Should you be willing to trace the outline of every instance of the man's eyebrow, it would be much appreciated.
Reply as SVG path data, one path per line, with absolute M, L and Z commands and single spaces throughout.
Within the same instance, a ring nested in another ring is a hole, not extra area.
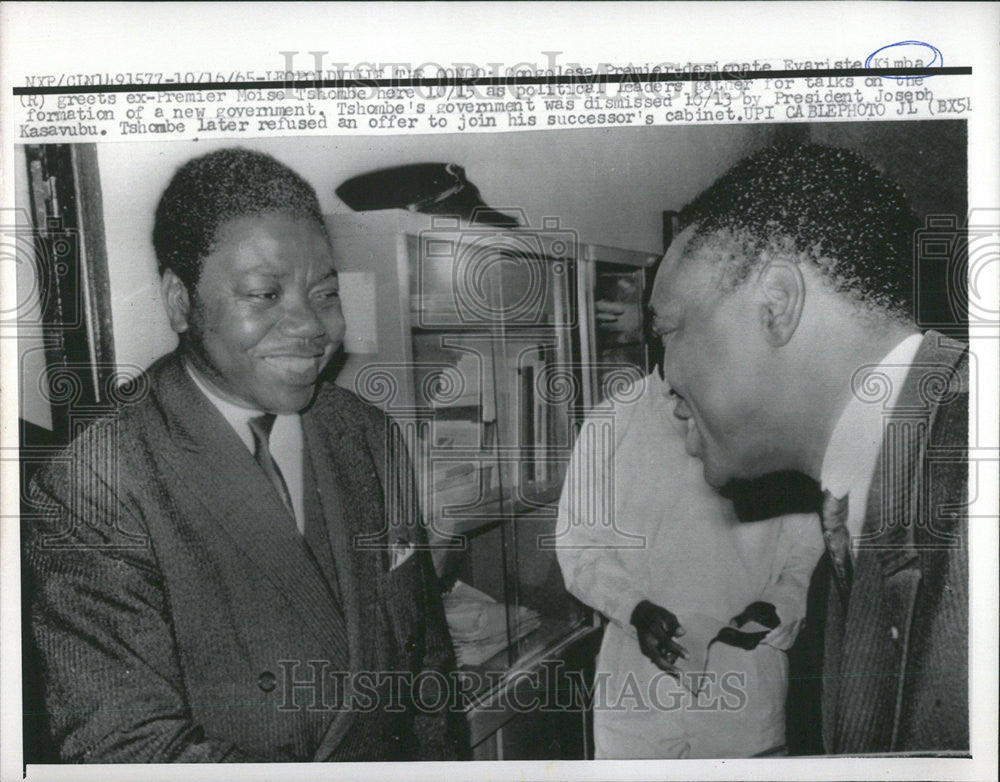
M 336 269 L 331 268 L 322 276 L 311 284 L 311 287 L 324 283 L 331 279 L 335 280 L 339 280 L 339 275 Z

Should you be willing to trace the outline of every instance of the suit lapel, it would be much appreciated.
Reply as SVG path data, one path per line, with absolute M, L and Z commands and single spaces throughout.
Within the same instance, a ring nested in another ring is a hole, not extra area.
M 229 535 L 235 547 L 248 557 L 300 615 L 304 630 L 313 633 L 331 652 L 342 649 L 342 642 L 330 620 L 339 610 L 328 588 L 311 560 L 301 537 L 287 518 L 287 512 L 252 456 L 229 424 L 194 384 L 175 353 L 159 366 L 153 381 L 175 449 L 165 449 L 161 456 L 173 472 L 178 492 L 187 492 L 199 501 L 205 511 L 205 524 L 217 525 Z
M 902 685 L 910 621 L 921 576 L 914 534 L 925 513 L 922 467 L 933 420 L 939 405 L 963 384 L 956 368 L 965 352 L 966 346 L 930 331 L 921 343 L 892 410 L 886 412 L 882 444 L 870 487 L 854 578 L 855 590 L 863 593 L 852 599 L 847 616 L 843 616 L 837 600 L 829 600 L 824 675 L 837 677 L 824 682 L 823 731 L 828 752 L 892 750 L 899 716 L 899 689 Z M 878 669 L 880 678 L 874 680 L 848 675 L 853 671 Z M 883 633 L 890 631 L 894 640 L 887 648 Z
M 352 484 L 357 480 L 358 464 L 346 464 L 345 453 L 356 453 L 363 446 L 356 439 L 347 437 L 338 418 L 321 422 L 316 419 L 321 417 L 311 412 L 304 416 L 305 440 L 313 467 L 328 538 L 335 562 L 339 589 L 347 622 L 351 667 L 358 670 L 369 664 L 372 658 L 371 633 L 361 631 L 372 626 L 375 594 L 373 589 L 358 589 L 363 585 L 375 584 L 375 571 L 373 558 L 369 553 L 356 551 L 352 539 L 365 528 L 364 519 L 366 498 L 359 497 Z
M 932 330 L 926 334 L 917 352 L 892 411 L 888 411 L 880 452 L 871 483 L 859 551 L 876 553 L 884 576 L 889 576 L 914 563 L 918 557 L 914 542 L 914 525 L 922 502 L 919 472 L 927 446 L 929 431 L 940 403 L 960 388 L 961 382 L 956 366 L 966 351 L 965 346 Z
M 375 646 L 376 638 L 379 566 L 378 551 L 366 550 L 355 545 L 355 539 L 383 526 L 384 506 L 382 489 L 363 430 L 329 397 L 321 393 L 313 408 L 303 416 L 304 431 L 334 560 L 347 623 L 351 672 L 372 671 L 381 669 Z M 348 709 L 337 713 L 321 739 L 313 760 L 324 761 L 332 758 L 354 721 L 355 714 Z M 352 683 L 347 681 L 347 697 L 352 698 Z
M 822 579 L 823 598 L 821 604 L 825 613 L 824 619 L 821 694 L 821 725 L 823 744 L 828 752 L 836 752 L 836 721 L 839 710 L 837 704 L 843 682 L 842 669 L 842 650 L 844 627 L 843 605 L 835 588 L 829 553 L 825 552 L 817 565 L 816 577 Z

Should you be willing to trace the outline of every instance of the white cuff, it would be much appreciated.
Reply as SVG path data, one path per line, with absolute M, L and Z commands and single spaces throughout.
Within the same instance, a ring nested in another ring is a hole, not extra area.
M 799 616 L 786 620 L 786 616 L 793 613 L 780 603 L 774 603 L 779 622 L 778 626 L 772 629 L 761 642 L 778 649 L 786 651 L 793 645 L 804 622 L 804 618 Z

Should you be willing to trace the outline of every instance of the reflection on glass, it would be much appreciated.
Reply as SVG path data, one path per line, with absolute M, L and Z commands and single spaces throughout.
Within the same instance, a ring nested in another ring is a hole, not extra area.
M 418 428 L 417 467 L 423 476 L 421 503 L 433 536 L 464 535 L 464 548 L 434 551 L 436 568 L 445 585 L 445 608 L 460 665 L 480 671 L 503 670 L 545 650 L 584 621 L 583 609 L 566 593 L 553 549 L 539 547 L 538 538 L 553 533 L 557 502 L 572 444 L 572 407 L 579 398 L 579 371 L 571 362 L 570 292 L 565 281 L 574 270 L 570 263 L 510 252 L 512 243 L 491 254 L 478 236 L 475 247 L 437 244 L 420 258 L 421 244 L 412 240 L 407 246 L 417 257 L 419 268 L 410 268 L 414 406 L 426 424 Z
M 640 376 L 645 375 L 649 369 L 646 345 L 643 332 L 644 315 L 643 308 L 644 278 L 642 269 L 618 264 L 597 262 L 594 289 L 596 368 L 595 382 L 598 401 L 607 395 L 603 392 L 609 381 L 609 376 L 623 367 L 633 367 Z

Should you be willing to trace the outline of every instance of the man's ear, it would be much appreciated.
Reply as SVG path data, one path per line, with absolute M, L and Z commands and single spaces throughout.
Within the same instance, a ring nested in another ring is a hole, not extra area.
M 774 347 L 781 347 L 788 343 L 794 334 L 800 322 L 806 294 L 805 281 L 798 264 L 784 259 L 774 259 L 767 262 L 761 271 L 758 279 L 761 296 L 760 310 L 761 324 L 764 328 L 767 342 Z
M 187 287 L 172 270 L 166 269 L 162 275 L 160 287 L 161 297 L 172 329 L 179 334 L 188 330 L 191 303 Z

